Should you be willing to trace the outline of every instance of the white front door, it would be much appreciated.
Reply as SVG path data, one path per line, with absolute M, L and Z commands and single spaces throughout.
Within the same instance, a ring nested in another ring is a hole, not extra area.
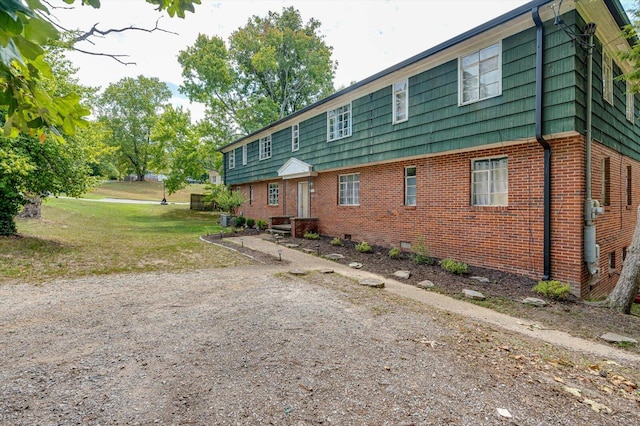
M 308 182 L 298 182 L 298 195 L 297 199 L 298 209 L 298 217 L 309 217 L 309 193 Z

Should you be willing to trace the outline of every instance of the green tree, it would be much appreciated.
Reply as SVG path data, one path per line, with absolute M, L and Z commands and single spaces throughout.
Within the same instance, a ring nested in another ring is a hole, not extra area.
M 179 53 L 178 60 L 183 69 L 184 82 L 181 90 L 193 101 L 204 103 L 208 108 L 212 118 L 217 119 L 216 124 L 231 120 L 229 133 L 225 142 L 236 132 L 249 133 L 302 108 L 333 92 L 333 79 L 337 64 L 331 60 L 332 48 L 326 45 L 319 32 L 320 22 L 314 19 L 304 24 L 298 10 L 291 7 L 283 9 L 282 13 L 271 12 L 264 18 L 253 16 L 245 26 L 235 31 L 229 38 L 229 48 L 220 37 L 199 35 L 194 45 Z
M 153 160 L 157 164 L 163 164 L 161 158 L 164 154 L 162 147 L 152 136 L 152 130 L 158 121 L 160 116 L 168 105 L 171 93 L 167 85 L 156 78 L 148 78 L 141 75 L 136 78 L 123 78 L 119 82 L 109 85 L 101 96 L 99 106 L 99 119 L 109 129 L 111 136 L 111 145 L 118 148 L 118 154 L 122 163 L 128 164 L 128 170 L 136 174 L 139 180 L 144 180 L 144 176 Z

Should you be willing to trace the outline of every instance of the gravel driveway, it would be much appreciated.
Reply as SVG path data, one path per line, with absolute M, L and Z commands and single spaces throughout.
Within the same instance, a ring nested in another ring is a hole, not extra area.
M 624 367 L 554 349 L 549 345 L 431 309 L 416 302 L 374 289 L 365 288 L 340 275 L 313 273 L 303 277 L 293 276 L 274 266 L 254 266 L 170 274 L 114 275 L 48 283 L 42 286 L 20 285 L 0 287 L 0 423 L 10 425 L 130 424 L 259 425 L 267 424 L 474 425 L 515 424 L 523 425 L 640 424 L 639 395 L 625 375 Z

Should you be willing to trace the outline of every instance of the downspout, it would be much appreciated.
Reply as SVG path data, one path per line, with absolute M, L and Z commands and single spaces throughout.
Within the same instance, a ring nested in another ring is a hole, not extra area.
M 544 177 L 543 200 L 543 280 L 549 280 L 551 276 L 551 171 L 551 148 L 548 142 L 543 138 L 543 118 L 542 114 L 543 106 L 543 40 L 544 32 L 543 24 L 537 6 L 532 9 L 532 17 L 536 26 L 537 35 L 536 40 L 536 89 L 535 112 L 535 131 L 536 139 L 544 150 L 544 160 L 543 173 Z

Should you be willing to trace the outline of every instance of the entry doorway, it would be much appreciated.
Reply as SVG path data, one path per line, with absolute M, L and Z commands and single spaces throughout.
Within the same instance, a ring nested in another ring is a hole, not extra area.
M 297 200 L 298 210 L 297 215 L 304 218 L 309 217 L 309 183 L 306 181 L 302 182 L 298 182 L 298 193 Z

